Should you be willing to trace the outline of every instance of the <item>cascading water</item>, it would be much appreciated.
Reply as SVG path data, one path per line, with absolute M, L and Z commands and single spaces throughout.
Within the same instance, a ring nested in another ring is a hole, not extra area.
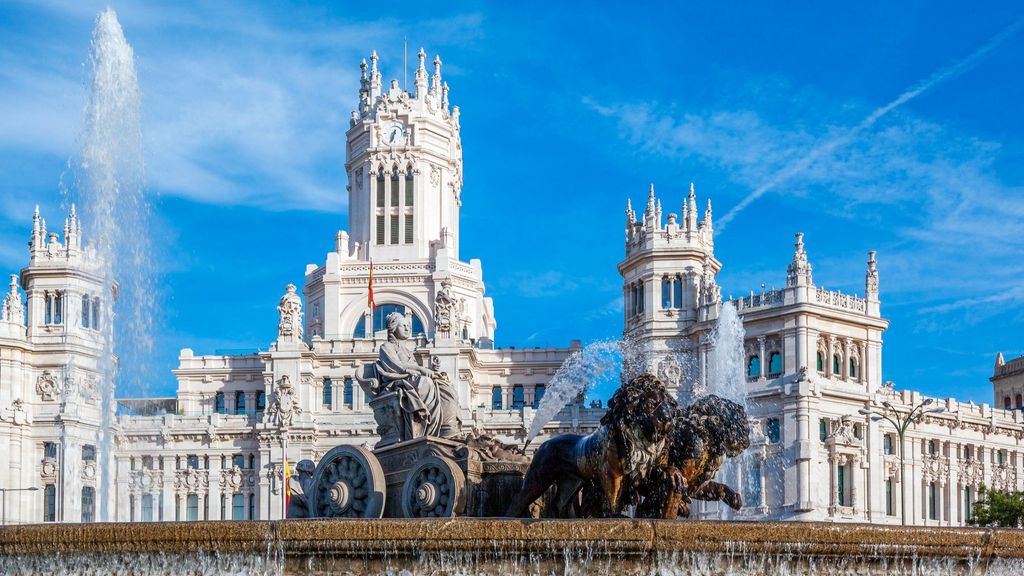
M 718 318 L 709 338 L 711 346 L 707 358 L 707 372 L 703 394 L 714 394 L 736 402 L 746 407 L 746 380 L 744 370 L 744 339 L 745 333 L 741 319 L 734 304 L 726 301 L 721 306 Z
M 586 390 L 612 380 L 618 381 L 624 358 L 634 354 L 629 345 L 623 341 L 598 341 L 590 344 L 574 352 L 566 359 L 546 386 L 544 395 L 532 420 L 527 437 L 527 446 L 542 431 L 544 426 L 569 403 Z
M 132 47 L 127 43 L 115 12 L 109 8 L 97 14 L 89 58 L 89 92 L 85 106 L 80 157 L 75 167 L 77 173 L 75 193 L 82 209 L 86 235 L 90 241 L 104 286 L 107 305 L 100 307 L 100 326 L 103 348 L 99 361 L 102 426 L 99 432 L 99 520 L 107 520 L 110 501 L 112 428 L 115 407 L 114 394 L 117 384 L 139 391 L 146 380 L 146 361 L 152 349 L 151 332 L 156 301 L 149 238 L 149 206 L 145 195 L 141 121 L 141 102 Z

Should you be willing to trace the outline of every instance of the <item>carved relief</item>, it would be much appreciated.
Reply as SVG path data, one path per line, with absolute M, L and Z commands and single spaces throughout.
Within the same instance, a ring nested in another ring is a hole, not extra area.
M 46 401 L 53 401 L 57 399 L 60 393 L 57 379 L 53 374 L 48 371 L 44 371 L 37 379 L 36 392 Z
M 10 280 L 9 291 L 5 297 L 2 307 L 2 320 L 18 324 L 24 324 L 24 308 L 18 286 L 18 276 L 15 274 L 10 274 Z
M 265 413 L 264 422 L 274 424 L 283 427 L 290 427 L 295 416 L 302 413 L 302 410 L 298 403 L 297 397 L 288 376 L 284 375 L 281 379 L 276 391 L 274 400 L 269 409 Z
M 439 335 L 446 337 L 450 337 L 454 326 L 458 324 L 458 316 L 457 305 L 451 290 L 451 280 L 445 277 L 441 282 L 441 288 L 439 289 L 435 298 L 434 307 L 436 331 Z

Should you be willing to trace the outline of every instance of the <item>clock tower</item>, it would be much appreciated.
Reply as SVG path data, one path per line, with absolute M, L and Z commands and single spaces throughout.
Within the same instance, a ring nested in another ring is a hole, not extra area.
M 349 226 L 350 240 L 361 258 L 380 262 L 430 258 L 432 249 L 444 244 L 452 257 L 458 258 L 458 229 L 462 174 L 459 108 L 449 106 L 447 85 L 441 78 L 441 58 L 435 57 L 430 78 L 425 66 L 425 51 L 419 51 L 413 91 L 406 91 L 394 79 L 386 89 L 382 86 L 376 51 L 370 56 L 370 65 L 362 61 L 358 110 L 353 111 L 347 136 L 346 167 L 349 183 Z

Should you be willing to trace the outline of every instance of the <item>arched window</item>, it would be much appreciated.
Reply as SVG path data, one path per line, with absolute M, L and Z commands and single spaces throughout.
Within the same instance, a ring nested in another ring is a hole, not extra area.
M 502 388 L 499 386 L 494 386 L 492 389 L 492 409 L 497 410 L 503 409 Z
M 343 401 L 344 405 L 348 408 L 353 408 L 353 380 L 350 378 L 346 378 L 344 382 L 343 397 Z
M 667 276 L 662 278 L 662 309 L 670 309 L 672 306 L 671 282 Z
M 56 522 L 56 488 L 54 484 L 47 484 L 44 488 L 44 504 L 43 508 L 44 512 L 43 522 Z
M 677 275 L 674 280 L 673 299 L 673 307 L 677 309 L 683 308 L 683 279 L 681 276 Z
M 840 356 L 837 354 L 833 356 L 833 375 L 838 376 L 842 375 L 841 368 L 842 370 L 842 364 Z
M 752 355 L 748 360 L 747 369 L 747 373 L 748 377 L 755 378 L 760 376 L 761 366 L 759 357 L 756 355 Z
M 852 378 L 858 378 L 857 364 L 855 359 L 851 357 L 849 360 L 849 376 Z
M 825 365 L 824 354 L 819 350 L 816 355 L 816 365 L 817 371 L 823 373 L 825 370 Z
M 63 324 L 63 319 L 64 294 L 58 291 L 55 296 L 54 309 L 54 324 Z
M 95 488 L 88 486 L 82 488 L 81 497 L 81 521 L 84 523 L 90 523 L 95 521 Z
M 90 316 L 91 300 L 88 295 L 82 295 L 82 304 L 81 317 L 82 327 L 86 328 L 90 328 Z
M 1004 409 L 1008 410 L 1012 409 L 1012 404 L 1011 397 L 1009 396 L 1005 396 L 1004 399 Z
M 226 414 L 224 392 L 217 392 L 215 396 L 215 404 L 214 409 L 217 414 Z
M 372 315 L 373 331 L 375 333 L 379 331 L 386 330 L 386 319 L 389 314 L 393 312 L 398 312 L 402 314 L 406 314 L 407 310 L 404 305 L 396 304 L 381 304 L 376 307 Z M 423 323 L 416 314 L 412 315 L 411 331 L 413 337 L 420 336 L 425 334 Z M 364 317 L 360 317 L 357 322 L 353 335 L 354 338 L 366 338 Z
M 92 328 L 98 331 L 101 327 L 101 319 L 100 312 L 101 308 L 100 299 L 97 297 L 92 300 Z
M 245 414 L 246 403 L 245 396 L 245 392 L 241 391 L 235 393 L 235 415 Z
M 1024 408 L 1024 398 L 1022 398 L 1022 394 L 1017 394 L 1016 397 L 1016 409 L 1020 409 Z
M 251 469 L 255 469 L 255 455 L 253 454 L 249 454 L 248 463 L 248 468 Z
M 780 375 L 782 371 L 782 367 L 781 354 L 778 352 L 772 352 L 769 357 L 769 376 L 776 376 Z
M 333 387 L 331 379 L 325 378 L 323 381 L 322 404 L 327 407 L 330 407 L 332 403 L 332 387 Z
M 937 455 L 939 451 L 938 441 L 934 440 L 930 440 L 928 443 L 928 453 L 931 455 Z
M 524 406 L 525 402 L 524 395 L 524 387 L 521 385 L 514 385 L 513 389 L 512 410 L 521 410 Z
M 261 412 L 265 410 L 265 392 L 259 391 L 256 396 L 256 411 Z

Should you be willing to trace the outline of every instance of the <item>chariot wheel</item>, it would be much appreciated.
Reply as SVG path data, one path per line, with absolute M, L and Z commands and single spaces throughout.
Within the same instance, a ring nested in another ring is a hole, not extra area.
M 402 512 L 406 518 L 450 517 L 463 510 L 465 493 L 465 476 L 459 466 L 446 458 L 435 456 L 427 456 L 418 462 L 406 475 L 403 490 Z
M 368 449 L 358 446 L 342 445 L 331 449 L 321 460 L 317 466 L 312 479 L 311 517 L 342 518 L 381 518 L 384 508 L 386 491 L 385 476 L 377 459 Z

